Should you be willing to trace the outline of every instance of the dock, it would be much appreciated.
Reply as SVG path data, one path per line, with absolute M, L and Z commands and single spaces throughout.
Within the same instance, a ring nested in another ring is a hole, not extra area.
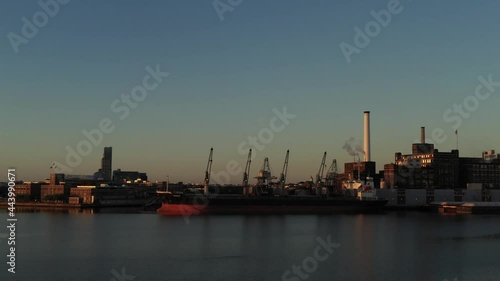
M 440 213 L 461 214 L 500 214 L 500 202 L 434 202 L 429 204 L 434 208 Z

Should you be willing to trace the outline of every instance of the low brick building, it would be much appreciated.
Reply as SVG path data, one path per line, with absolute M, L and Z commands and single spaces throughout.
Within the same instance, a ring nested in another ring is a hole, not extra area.
M 40 183 L 35 183 L 27 182 L 23 184 L 17 184 L 15 188 L 16 190 L 15 192 L 17 197 L 19 201 L 40 201 L 41 197 L 41 188 L 42 184 Z
M 94 204 L 95 186 L 78 186 L 78 187 L 70 189 L 70 197 L 77 197 L 81 198 L 81 203 L 84 204 Z
M 69 188 L 67 188 L 63 185 L 54 185 L 51 184 L 47 185 L 42 185 L 41 188 L 41 201 L 48 201 L 63 202 L 67 202 L 69 195 Z

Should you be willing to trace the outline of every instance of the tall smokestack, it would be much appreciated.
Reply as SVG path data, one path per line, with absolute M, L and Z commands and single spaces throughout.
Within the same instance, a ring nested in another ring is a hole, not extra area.
M 366 162 L 371 161 L 370 142 L 370 113 L 369 111 L 365 111 L 364 114 L 364 150 L 365 154 L 364 161 Z
M 425 144 L 425 127 L 421 127 L 421 143 L 424 144 Z

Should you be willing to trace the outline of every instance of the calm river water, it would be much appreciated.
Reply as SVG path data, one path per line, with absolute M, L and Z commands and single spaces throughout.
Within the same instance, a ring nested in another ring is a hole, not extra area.
M 394 212 L 372 215 L 317 215 L 255 216 L 216 216 L 192 217 L 187 221 L 181 217 L 163 217 L 153 213 L 112 213 L 23 212 L 17 214 L 16 237 L 16 274 L 7 273 L 7 214 L 3 209 L 0 215 L 0 243 L 1 261 L 0 280 L 45 281 L 67 281 L 78 280 L 107 281 L 204 280 L 208 281 L 223 280 L 241 281 L 250 280 L 372 280 L 376 281 L 401 280 L 500 280 L 500 216 L 488 215 L 462 216 L 412 212 Z

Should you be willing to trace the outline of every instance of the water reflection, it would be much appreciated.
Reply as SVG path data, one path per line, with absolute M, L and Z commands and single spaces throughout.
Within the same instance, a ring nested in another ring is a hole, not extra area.
M 42 209 L 31 208 L 19 213 L 19 255 L 22 259 L 23 268 L 30 268 L 17 274 L 18 280 L 51 280 L 55 281 L 76 280 L 110 280 L 110 270 L 124 267 L 139 280 L 197 280 L 204 281 L 227 280 L 281 280 L 283 273 L 313 254 L 318 238 L 326 239 L 329 235 L 332 242 L 341 244 L 310 276 L 309 280 L 452 280 L 456 277 L 460 280 L 494 280 L 500 273 L 497 261 L 493 258 L 500 250 L 500 216 L 441 216 L 437 214 L 417 213 L 392 213 L 377 215 L 317 215 L 251 216 L 211 216 L 191 217 L 189 225 L 182 217 L 168 217 L 132 209 L 91 210 L 87 209 Z M 0 220 L 4 220 L 8 214 L 0 213 Z

